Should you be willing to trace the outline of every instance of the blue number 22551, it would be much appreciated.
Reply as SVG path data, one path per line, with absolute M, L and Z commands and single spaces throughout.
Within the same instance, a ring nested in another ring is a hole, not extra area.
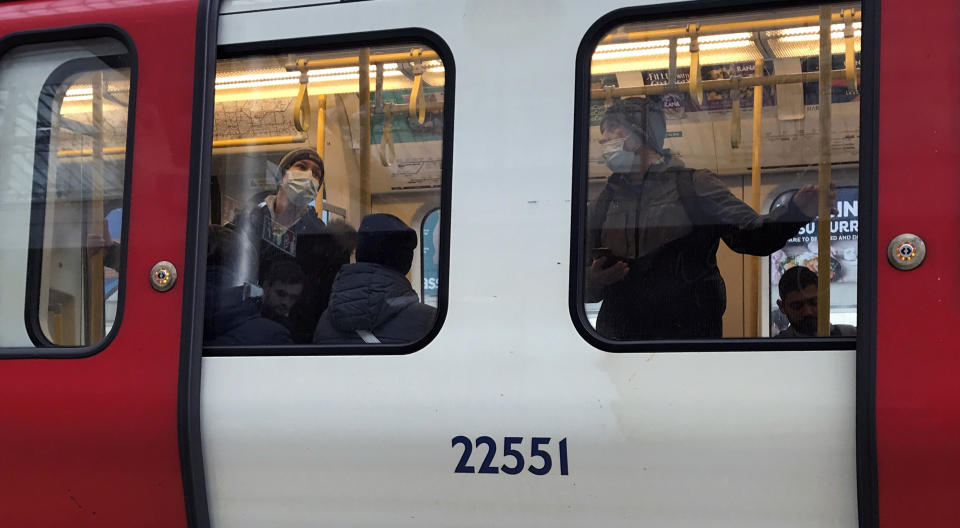
M 500 466 L 492 465 L 497 453 L 497 441 L 489 436 L 480 436 L 474 441 L 465 436 L 457 436 L 452 439 L 452 448 L 462 444 L 464 450 L 453 472 L 458 473 L 496 474 L 502 472 L 511 475 L 522 473 L 525 469 L 535 475 L 541 476 L 549 474 L 554 468 L 551 453 L 548 449 L 551 439 L 547 437 L 531 437 L 529 456 L 532 463 L 525 468 L 524 450 L 522 449 L 523 437 L 503 437 L 503 456 L 506 462 Z M 568 475 L 567 439 L 563 438 L 558 445 L 558 459 L 559 471 L 561 475 Z M 482 455 L 482 460 L 478 469 L 468 464 L 474 446 L 481 452 L 481 447 L 486 448 Z

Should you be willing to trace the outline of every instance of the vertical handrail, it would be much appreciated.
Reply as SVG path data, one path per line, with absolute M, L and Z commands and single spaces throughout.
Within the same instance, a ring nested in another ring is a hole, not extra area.
M 326 95 L 320 94 L 318 97 L 318 101 L 316 137 L 316 150 L 321 159 L 324 159 L 325 151 L 325 122 L 326 100 Z M 325 180 L 318 189 L 317 194 L 315 198 L 314 209 L 317 215 L 322 218 L 323 208 L 324 185 L 326 184 Z
M 93 129 L 92 142 L 92 163 L 90 200 L 88 206 L 88 237 L 105 240 L 108 234 L 103 230 L 104 214 L 104 161 L 103 120 L 104 78 L 102 70 L 93 73 L 92 92 L 92 125 Z M 104 248 L 87 248 L 87 292 L 84 318 L 86 322 L 86 344 L 98 343 L 103 337 L 105 328 L 104 323 L 105 310 L 104 297 Z M 110 239 L 106 241 L 107 245 L 111 243 Z
M 370 48 L 362 48 L 359 53 L 359 115 L 361 131 L 360 158 L 360 209 L 361 217 L 369 213 L 371 209 L 370 172 L 371 137 L 370 116 L 370 81 L 369 77 L 370 63 Z
M 845 56 L 845 66 L 847 86 L 848 90 L 858 90 L 857 81 L 857 71 L 855 61 L 855 31 L 853 25 L 853 9 L 844 9 L 842 13 L 844 28 Z
M 818 278 L 818 296 L 817 301 L 818 311 L 817 336 L 829 336 L 830 303 L 830 213 L 832 204 L 830 204 L 831 166 L 831 117 L 832 85 L 831 81 L 832 59 L 831 25 L 832 17 L 830 5 L 825 5 L 820 8 L 819 93 L 820 155 L 818 177 L 818 222 L 817 226 L 818 248 L 817 268 Z
M 701 84 L 701 74 L 700 69 L 698 36 L 699 30 L 699 24 L 689 24 L 687 27 L 687 32 L 690 39 L 689 49 L 690 59 L 688 91 L 694 101 L 699 105 L 703 103 L 703 92 Z
M 753 86 L 752 158 L 750 207 L 759 212 L 761 207 L 761 183 L 762 125 L 763 85 Z M 757 256 L 747 255 L 749 270 L 746 282 L 747 286 L 747 296 L 748 318 L 745 327 L 746 337 L 755 337 L 760 336 L 760 297 L 762 289 L 760 284 L 761 278 L 761 258 Z M 755 62 L 754 77 L 760 77 L 764 75 L 764 61 L 760 59 Z
M 742 96 L 741 85 L 741 77 L 735 76 L 730 79 L 734 87 L 731 91 L 731 122 L 730 141 L 732 149 L 739 149 L 742 143 L 741 116 L 741 100 Z

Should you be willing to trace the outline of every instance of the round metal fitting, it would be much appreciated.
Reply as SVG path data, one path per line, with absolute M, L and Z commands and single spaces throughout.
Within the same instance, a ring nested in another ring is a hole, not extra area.
M 173 288 L 177 280 L 177 271 L 175 267 L 171 262 L 165 261 L 161 261 L 154 265 L 150 273 L 150 279 L 152 287 L 159 292 L 166 292 Z
M 906 271 L 912 270 L 921 265 L 925 258 L 926 254 L 925 244 L 921 238 L 913 234 L 908 233 L 904 233 L 893 238 L 890 242 L 887 249 L 887 255 L 889 263 L 895 268 L 899 270 Z

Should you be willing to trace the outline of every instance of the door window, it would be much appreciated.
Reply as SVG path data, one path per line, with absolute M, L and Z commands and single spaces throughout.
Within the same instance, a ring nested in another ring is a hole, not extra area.
M 123 281 L 123 228 L 125 187 L 128 172 L 127 143 L 131 131 L 132 55 L 123 43 L 110 37 L 20 46 L 7 50 L 0 59 L 0 152 L 0 268 L 5 278 L 0 284 L 0 347 L 78 347 L 96 345 L 115 329 Z

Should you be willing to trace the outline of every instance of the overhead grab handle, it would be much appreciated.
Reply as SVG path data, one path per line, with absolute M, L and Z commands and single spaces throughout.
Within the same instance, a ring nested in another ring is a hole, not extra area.
M 383 87 L 384 79 L 384 67 L 383 63 L 378 63 L 374 66 L 376 67 L 375 90 L 374 113 L 382 113 L 384 110 Z
M 300 84 L 294 106 L 294 126 L 298 132 L 305 132 L 309 129 L 310 117 L 310 109 L 308 91 L 307 87 L 309 81 L 305 59 L 298 59 L 297 64 L 300 74 Z
M 843 9 L 842 16 L 844 27 L 845 55 L 845 67 L 847 88 L 854 91 L 858 90 L 857 81 L 857 71 L 855 61 L 855 32 L 853 24 L 854 12 L 852 9 Z
M 425 123 L 426 109 L 424 104 L 423 89 L 423 81 L 422 77 L 425 69 L 422 62 L 422 49 L 417 48 L 411 51 L 411 56 L 413 59 L 413 72 L 414 76 L 412 90 L 410 96 L 408 113 L 410 118 L 416 119 L 419 124 Z
M 604 101 L 605 108 L 609 108 L 613 103 L 613 93 L 615 86 L 605 86 L 604 89 L 605 94 Z
M 703 103 L 703 97 L 701 81 L 699 54 L 698 34 L 700 26 L 699 24 L 691 24 L 687 26 L 687 32 L 690 38 L 690 46 L 689 44 L 690 53 L 689 92 L 693 100 L 699 105 Z
M 395 161 L 396 157 L 392 133 L 393 107 L 393 103 L 384 103 L 384 118 L 382 135 L 378 150 L 382 167 L 391 167 Z
M 734 87 L 731 91 L 732 110 L 731 115 L 731 149 L 737 149 L 740 147 L 742 138 L 741 123 L 741 77 L 735 76 L 730 79 Z

